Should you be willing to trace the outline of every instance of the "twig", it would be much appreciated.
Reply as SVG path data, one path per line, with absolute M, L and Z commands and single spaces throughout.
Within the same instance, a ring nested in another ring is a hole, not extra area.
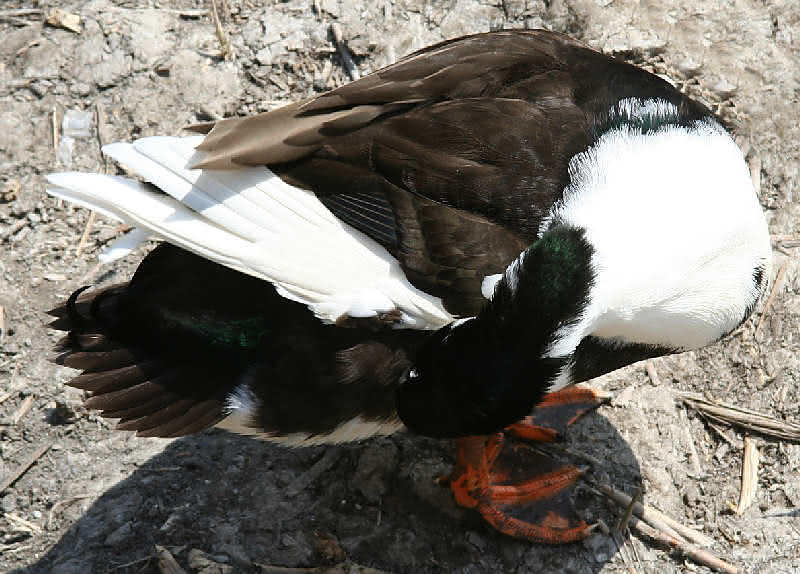
M 30 221 L 27 217 L 23 217 L 20 219 L 0 234 L 0 240 L 9 240 L 18 232 L 28 225 Z
M 91 232 L 96 216 L 96 212 L 91 210 L 88 218 L 83 232 L 77 245 L 75 255 L 79 257 L 88 239 L 88 237 Z
M 12 9 L 10 10 L 4 10 L 0 11 L 0 17 L 17 17 L 38 15 L 42 15 L 42 10 L 38 9 Z
M 286 496 L 293 497 L 306 488 L 334 464 L 338 457 L 338 449 L 332 448 L 328 448 L 322 457 L 304 473 L 290 483 L 285 492 Z
M 13 373 L 11 378 L 11 382 L 7 386 L 6 391 L 0 394 L 0 405 L 7 400 L 19 391 L 23 387 L 19 383 L 15 381 L 18 365 L 16 365 Z
M 800 424 L 785 421 L 748 409 L 715 401 L 697 394 L 687 393 L 680 393 L 675 396 L 690 407 L 712 420 L 721 423 L 738 426 L 763 435 L 791 441 L 800 441 Z
M 771 240 L 775 242 L 800 242 L 800 234 L 775 234 L 770 236 Z
M 159 571 L 163 574 L 186 574 L 185 570 L 180 566 L 170 552 L 165 548 L 157 544 L 155 548 L 158 561 L 158 565 Z
M 332 23 L 330 28 L 336 47 L 338 51 L 344 68 L 350 78 L 354 81 L 360 79 L 360 74 L 352 59 L 352 58 L 344 42 L 340 25 L 337 23 Z
M 112 572 L 140 564 L 145 562 L 149 562 L 155 557 L 152 555 L 148 555 L 148 556 L 141 558 L 122 564 L 120 564 L 108 570 L 106 574 L 110 574 Z
M 780 287 L 782 286 L 788 262 L 786 259 L 781 265 L 778 271 L 763 309 L 757 325 L 753 333 L 753 339 L 755 339 L 771 307 L 774 298 Z
M 20 517 L 13 513 L 3 513 L 3 516 L 10 521 L 28 530 L 38 534 L 42 532 L 41 528 L 37 525 Z
M 0 304 L 0 346 L 3 344 L 6 330 L 5 325 L 5 314 L 4 307 Z
M 633 530 L 675 551 L 697 563 L 708 567 L 716 571 L 728 574 L 740 574 L 743 572 L 739 568 L 723 560 L 714 554 L 693 544 L 681 541 L 673 537 L 661 532 L 650 526 L 643 521 L 634 518 L 631 522 L 631 526 Z
M 670 534 L 674 538 L 682 537 L 696 544 L 703 546 L 711 546 L 714 541 L 709 537 L 679 522 L 651 506 L 641 503 L 636 503 L 632 506 L 634 514 L 660 530 Z M 606 484 L 598 484 L 597 487 L 602 493 L 622 507 L 626 508 L 632 503 L 632 498 L 625 494 L 616 490 Z
M 684 407 L 683 409 L 679 409 L 679 414 L 683 431 L 689 450 L 689 457 L 695 477 L 702 477 L 706 473 L 704 473 L 700 459 L 691 430 L 689 420 Z
M 17 425 L 31 409 L 33 405 L 34 401 L 33 395 L 28 395 L 23 401 L 19 408 L 16 411 L 11 418 L 13 425 Z
M 235 55 L 232 47 L 222 25 L 218 12 L 216 0 L 211 0 L 211 11 L 217 37 L 220 44 L 222 53 L 225 60 L 230 61 L 234 59 Z
M 749 436 L 745 436 L 744 441 L 742 473 L 740 495 L 738 504 L 735 510 L 737 514 L 742 515 L 745 510 L 751 506 L 755 498 L 758 480 L 759 453 L 754 439 Z
M 616 546 L 619 553 L 622 557 L 624 563 L 629 573 L 630 574 L 638 574 L 629 555 L 627 542 L 631 539 L 629 537 L 627 540 L 623 539 L 619 531 L 616 530 L 610 533 L 612 540 Z
M 620 519 L 616 527 L 617 533 L 622 534 L 627 528 L 633 514 L 635 504 L 641 504 L 642 496 L 642 489 L 638 487 L 635 493 Z
M 59 134 L 58 115 L 56 106 L 53 106 L 51 114 L 51 123 L 52 143 L 54 151 L 56 155 L 56 159 L 58 162 L 58 150 Z
M 10 486 L 15 482 L 39 459 L 49 450 L 53 443 L 48 443 L 37 448 L 35 452 L 24 462 L 7 476 L 0 484 L 0 495 Z
M 108 174 L 108 158 L 102 153 L 102 149 L 108 140 L 106 131 L 105 112 L 102 103 L 98 100 L 95 106 L 95 110 L 97 130 L 97 140 L 100 150 L 101 156 L 104 166 L 104 172 Z
M 22 18 L 13 16 L 6 15 L 0 14 L 0 21 L 5 21 L 18 26 L 22 26 L 26 27 L 32 24 L 31 22 Z

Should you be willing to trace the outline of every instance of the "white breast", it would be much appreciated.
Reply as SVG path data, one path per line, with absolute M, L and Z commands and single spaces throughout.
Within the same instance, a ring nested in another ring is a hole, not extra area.
M 624 126 L 603 135 L 591 149 L 573 158 L 569 166 L 571 181 L 562 201 L 555 205 L 545 225 L 561 222 L 583 228 L 595 251 L 593 262 L 596 274 L 591 301 L 579 324 L 561 330 L 548 356 L 569 355 L 585 335 L 687 350 L 709 344 L 735 328 L 761 294 L 762 286 L 754 283 L 754 271 L 759 267 L 768 275 L 771 251 L 767 227 L 743 155 L 727 132 L 711 119 L 689 128 L 670 126 L 645 134 Z M 654 103 L 639 103 L 642 112 L 653 113 Z M 670 104 L 658 103 L 662 110 L 669 110 Z

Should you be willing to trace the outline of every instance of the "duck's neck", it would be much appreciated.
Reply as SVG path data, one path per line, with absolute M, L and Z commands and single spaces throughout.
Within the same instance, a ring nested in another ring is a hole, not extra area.
M 474 320 L 456 328 L 468 330 L 463 340 L 478 336 L 482 344 L 470 346 L 476 351 L 476 356 L 462 359 L 467 368 L 472 370 L 476 388 L 472 397 L 499 429 L 527 415 L 550 389 L 570 360 L 569 356 L 555 356 L 550 351 L 562 336 L 580 328 L 594 282 L 592 260 L 593 250 L 580 228 L 558 226 L 548 231 L 510 266 L 496 286 L 492 299 Z
M 592 261 L 593 249 L 584 236 L 583 229 L 567 226 L 556 226 L 547 232 L 511 264 L 495 287 L 493 297 L 477 318 L 499 348 L 520 353 L 522 362 L 549 357 L 548 351 L 557 341 L 558 336 L 573 327 L 577 327 L 587 308 L 595 277 Z

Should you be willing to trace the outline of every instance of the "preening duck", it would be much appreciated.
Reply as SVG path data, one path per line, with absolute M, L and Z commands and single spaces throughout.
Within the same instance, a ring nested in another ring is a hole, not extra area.
M 67 331 L 59 362 L 84 371 L 69 384 L 92 392 L 87 404 L 143 436 L 179 436 L 215 425 L 293 446 L 349 441 L 402 430 L 459 440 L 459 461 L 451 484 L 459 503 L 475 507 L 501 531 L 535 540 L 570 541 L 590 531 L 559 502 L 541 502 L 529 494 L 557 475 L 574 482 L 574 468 L 520 468 L 504 450 L 503 428 L 528 439 L 553 439 L 574 418 L 597 404 L 598 396 L 573 385 L 642 359 L 698 348 L 716 341 L 747 319 L 766 287 L 771 252 L 766 224 L 741 151 L 713 113 L 653 74 L 597 52 L 560 33 L 518 30 L 479 34 L 433 45 L 359 80 L 316 97 L 252 117 L 228 119 L 194 128 L 207 135 L 148 138 L 105 146 L 104 152 L 149 183 L 100 174 L 68 173 L 49 175 L 49 193 L 136 226 L 105 255 L 117 257 L 148 236 L 165 241 L 145 258 L 129 283 L 74 295 L 54 311 L 56 327 Z M 512 475 L 518 497 L 495 496 Z

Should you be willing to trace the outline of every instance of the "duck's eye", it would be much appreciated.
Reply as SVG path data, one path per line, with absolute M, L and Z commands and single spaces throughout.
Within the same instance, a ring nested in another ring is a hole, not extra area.
M 408 375 L 408 379 L 414 379 L 419 377 L 417 370 L 414 368 L 413 368 L 409 371 Z

